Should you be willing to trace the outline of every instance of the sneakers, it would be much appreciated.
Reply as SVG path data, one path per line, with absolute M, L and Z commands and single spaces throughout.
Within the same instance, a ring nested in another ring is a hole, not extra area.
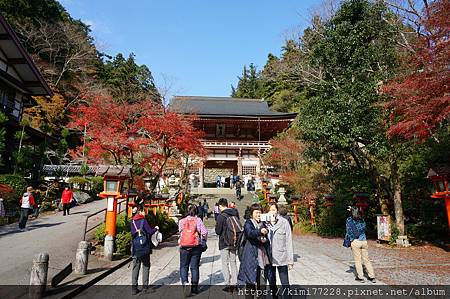
M 198 284 L 192 284 L 191 291 L 191 293 L 196 294 L 200 293 L 199 292 Z
M 356 276 L 355 280 L 360 282 L 363 283 L 364 281 L 364 279 L 357 277 Z
M 191 294 L 191 288 L 189 284 L 188 283 L 184 283 L 183 286 L 183 294 L 184 298 L 186 298 L 190 296 Z
M 376 279 L 374 278 L 370 278 L 370 277 L 367 279 L 373 283 L 376 283 Z
M 223 288 L 223 291 L 227 292 L 232 293 L 236 290 L 236 287 L 234 286 L 225 286 L 227 287 Z
M 136 295 L 142 291 L 137 288 L 138 287 L 133 287 L 132 290 L 132 295 Z

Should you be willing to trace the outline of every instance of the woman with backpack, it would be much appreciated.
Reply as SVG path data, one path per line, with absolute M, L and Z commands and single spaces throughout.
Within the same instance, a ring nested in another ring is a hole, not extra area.
M 189 297 L 191 293 L 198 294 L 199 272 L 200 260 L 202 252 L 206 249 L 206 243 L 208 232 L 203 222 L 197 215 L 197 205 L 191 205 L 188 209 L 187 216 L 178 222 L 180 237 L 179 241 L 180 249 L 180 276 L 183 287 L 183 293 L 184 297 Z M 189 267 L 191 271 L 191 287 L 189 287 L 188 272 Z
M 269 224 L 268 222 L 269 230 L 269 239 L 271 247 L 273 272 L 275 276 L 277 268 L 281 284 L 281 295 L 286 294 L 283 298 L 290 298 L 287 294 L 289 288 L 289 283 L 288 270 L 292 270 L 294 258 L 293 249 L 293 244 L 291 227 L 288 221 L 284 217 L 280 215 L 278 206 L 275 202 L 269 203 L 269 214 L 273 215 Z
M 158 225 L 153 228 L 150 226 L 145 218 L 145 212 L 141 206 L 138 206 L 133 209 L 133 217 L 130 224 L 131 225 L 132 245 L 132 255 L 133 259 L 132 264 L 132 294 L 135 295 L 141 291 L 138 288 L 138 280 L 141 263 L 143 266 L 143 273 L 142 277 L 143 289 L 146 293 L 148 291 L 150 266 L 150 255 L 152 252 L 151 236 L 159 230 Z
M 347 247 L 351 247 L 355 263 L 356 272 L 356 276 L 355 280 L 357 281 L 364 282 L 364 278 L 362 264 L 366 268 L 368 275 L 368 280 L 374 283 L 376 282 L 373 268 L 368 256 L 368 245 L 366 235 L 365 233 L 366 229 L 366 224 L 363 218 L 363 212 L 357 207 L 350 207 L 351 216 L 347 218 L 346 223 L 346 234 L 344 244 Z
M 255 203 L 250 206 L 249 214 L 251 218 L 246 220 L 244 227 L 245 246 L 241 243 L 243 247 L 243 251 L 239 254 L 241 262 L 239 270 L 238 279 L 246 284 L 246 289 L 260 289 L 266 285 L 266 281 L 269 281 L 273 296 L 276 296 L 276 283 L 275 276 L 273 272 L 270 248 L 268 237 L 269 230 L 261 220 L 261 215 L 262 209 L 260 204 Z

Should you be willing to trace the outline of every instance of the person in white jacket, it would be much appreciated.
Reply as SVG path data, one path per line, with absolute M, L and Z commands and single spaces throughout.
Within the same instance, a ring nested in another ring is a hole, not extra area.
M 273 272 L 275 274 L 277 268 L 281 284 L 281 290 L 280 294 L 285 294 L 284 298 L 290 298 L 287 295 L 288 292 L 282 291 L 289 288 L 289 281 L 288 270 L 292 270 L 294 261 L 292 231 L 288 221 L 278 213 L 279 208 L 275 202 L 269 204 L 269 214 L 272 215 L 270 223 L 268 223 L 269 231 L 269 238 L 271 249 Z

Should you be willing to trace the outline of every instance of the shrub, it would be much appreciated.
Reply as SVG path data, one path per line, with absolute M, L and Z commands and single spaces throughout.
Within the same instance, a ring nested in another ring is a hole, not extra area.
M 106 235 L 105 229 L 106 225 L 107 224 L 103 223 L 96 229 L 95 234 L 95 240 L 99 242 L 103 242 Z
M 102 176 L 98 176 L 90 178 L 91 188 L 90 192 L 93 197 L 96 198 L 97 198 L 97 194 L 103 191 L 104 185 L 104 181 Z
M 130 232 L 122 231 L 123 232 L 117 234 L 116 237 L 116 253 L 120 255 L 130 255 L 131 253 L 131 241 L 132 237 Z
M 399 231 L 396 225 L 395 220 L 393 221 L 391 221 L 391 236 L 389 242 L 390 245 L 392 245 L 396 244 L 396 241 L 399 235 Z
M 293 230 L 294 234 L 301 234 L 316 233 L 316 228 L 310 224 L 309 220 L 301 219 L 295 224 L 294 223 Z
M 22 177 L 23 176 L 10 174 L 0 175 L 0 183 L 9 185 L 14 189 L 17 200 L 20 196 L 21 197 L 27 186 L 26 180 Z

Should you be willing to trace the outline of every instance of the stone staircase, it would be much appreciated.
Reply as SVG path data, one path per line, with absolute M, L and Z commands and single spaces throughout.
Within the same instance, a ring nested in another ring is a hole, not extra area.
M 215 226 L 215 221 L 213 212 L 215 204 L 222 197 L 227 199 L 230 204 L 233 200 L 235 202 L 242 222 L 243 222 L 243 218 L 246 207 L 252 205 L 252 195 L 249 193 L 242 196 L 244 197 L 240 200 L 237 200 L 234 194 L 220 193 L 222 194 L 203 194 L 193 195 L 193 199 L 192 199 L 195 204 L 202 203 L 205 198 L 208 203 L 209 207 L 210 217 L 204 220 L 205 225 L 210 228 Z

